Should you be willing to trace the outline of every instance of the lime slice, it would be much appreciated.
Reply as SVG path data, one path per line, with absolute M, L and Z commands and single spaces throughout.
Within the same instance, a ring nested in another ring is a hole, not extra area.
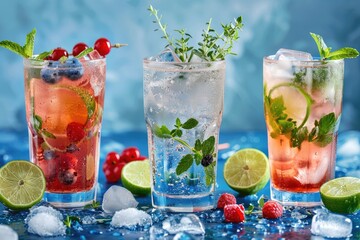
M 270 177 L 270 173 L 268 159 L 264 153 L 256 149 L 247 148 L 238 151 L 229 157 L 225 163 L 224 170 L 224 177 L 227 184 L 241 195 L 245 196 L 247 195 L 254 194 L 263 188 L 267 183 Z
M 122 170 L 121 179 L 123 186 L 129 190 L 131 192 L 136 195 L 142 195 L 142 196 L 150 194 L 151 190 L 151 186 L 150 167 L 149 160 L 142 160 L 140 161 L 133 161 L 125 165 L 123 169 Z
M 0 200 L 3 204 L 11 209 L 18 210 L 27 209 L 31 207 L 37 203 L 41 201 L 45 190 L 46 184 L 44 175 L 42 171 L 39 167 L 32 163 L 28 161 L 22 160 L 15 160 L 10 162 L 9 162 L 0 169 Z
M 342 178 L 337 178 L 329 181 L 322 185 L 320 189 L 320 193 L 322 201 L 327 209 L 333 212 L 346 214 L 353 213 L 360 210 L 360 178 L 352 177 L 340 177 Z

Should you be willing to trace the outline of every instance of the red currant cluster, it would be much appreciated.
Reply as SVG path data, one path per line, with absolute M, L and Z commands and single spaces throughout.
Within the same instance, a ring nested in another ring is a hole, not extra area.
M 105 175 L 106 179 L 109 183 L 114 183 L 120 180 L 121 178 L 121 172 L 124 166 L 128 163 L 132 161 L 140 160 L 144 160 L 148 158 L 144 156 L 141 156 L 139 149 L 135 147 L 128 147 L 123 150 L 121 154 L 119 154 L 116 152 L 109 152 L 106 157 L 105 161 L 103 165 L 103 171 Z
M 116 45 L 112 46 L 109 40 L 105 38 L 99 38 L 94 44 L 94 50 L 96 50 L 101 56 L 105 57 L 110 51 L 112 47 L 119 47 Z M 62 57 L 68 57 L 69 55 L 68 51 L 64 48 L 58 47 L 53 50 L 52 54 L 48 56 L 45 60 L 48 60 L 57 61 Z M 81 52 L 88 48 L 88 45 L 82 42 L 80 42 L 75 45 L 72 50 L 72 54 L 74 57 L 78 56 Z

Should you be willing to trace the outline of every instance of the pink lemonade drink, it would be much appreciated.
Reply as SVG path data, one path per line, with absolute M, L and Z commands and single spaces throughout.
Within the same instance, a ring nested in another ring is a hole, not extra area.
M 82 206 L 95 200 L 99 160 L 100 133 L 104 98 L 106 63 L 105 58 L 89 60 L 70 58 L 63 63 L 56 61 L 41 61 L 28 59 L 24 60 L 25 95 L 27 123 L 28 122 L 31 161 L 40 166 L 45 175 L 47 184 L 44 200 L 58 207 L 77 207 Z
M 307 206 L 320 205 L 319 189 L 322 184 L 334 177 L 337 135 L 341 112 L 344 66 L 344 60 L 300 60 L 276 59 L 274 55 L 264 58 L 263 67 L 265 116 L 268 132 L 268 147 L 271 175 L 271 198 L 287 204 L 293 204 Z

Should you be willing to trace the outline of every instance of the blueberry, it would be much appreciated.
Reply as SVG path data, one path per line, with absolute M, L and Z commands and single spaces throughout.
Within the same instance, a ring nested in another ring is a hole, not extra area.
M 202 158 L 201 163 L 202 166 L 206 167 L 210 165 L 213 161 L 213 156 L 211 154 L 207 154 L 209 155 L 206 155 Z
M 73 169 L 69 169 L 65 171 L 61 171 L 59 174 L 59 178 L 60 182 L 66 185 L 70 185 L 76 182 L 77 178 L 77 172 Z
M 58 69 L 54 68 L 48 68 L 46 67 L 41 69 L 41 77 L 44 81 L 48 83 L 53 84 L 57 83 L 61 78 L 62 77 L 59 73 Z
M 63 66 L 62 67 L 66 68 L 65 70 L 61 72 L 62 75 L 70 79 L 71 80 L 77 80 L 83 76 L 84 71 L 83 67 L 81 63 L 78 59 L 74 58 L 70 58 L 72 59 L 67 59 L 65 63 L 61 65 Z
M 58 69 L 59 63 L 60 62 L 54 61 L 49 61 L 47 66 L 41 69 L 41 70 L 40 74 L 42 79 L 46 82 L 52 84 L 57 83 L 61 78 L 62 77 L 61 74 Z

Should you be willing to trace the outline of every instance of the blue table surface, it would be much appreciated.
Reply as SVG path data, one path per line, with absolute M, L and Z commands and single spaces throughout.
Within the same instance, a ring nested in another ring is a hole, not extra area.
M 226 223 L 220 210 L 212 210 L 197 214 L 205 225 L 206 232 L 204 236 L 190 236 L 194 239 L 309 239 L 319 239 L 312 236 L 310 231 L 311 219 L 314 214 L 314 209 L 304 209 L 296 207 L 288 207 L 285 212 L 285 217 L 277 220 L 263 220 L 260 213 L 248 215 L 245 223 L 236 224 Z M 229 143 L 229 148 L 219 151 L 216 197 L 225 191 L 237 195 L 237 201 L 247 206 L 251 203 L 256 205 L 260 196 L 268 197 L 270 193 L 269 184 L 257 194 L 243 198 L 227 186 L 222 174 L 225 161 L 232 153 L 243 148 L 256 148 L 267 154 L 267 137 L 266 132 L 246 131 L 248 132 L 226 132 L 220 134 L 220 143 Z M 360 131 L 348 131 L 339 134 L 336 173 L 336 177 L 347 176 L 353 176 L 360 177 Z M 51 239 L 156 239 L 149 233 L 149 229 L 139 229 L 135 231 L 127 229 L 112 229 L 108 223 L 101 224 L 83 225 L 79 228 L 69 230 L 66 236 L 61 236 L 50 238 Z M 147 155 L 147 136 L 145 132 L 126 132 L 114 134 L 103 133 L 101 140 L 101 166 L 107 153 L 111 151 L 120 151 L 125 147 L 137 146 L 143 155 Z M 29 159 L 27 133 L 8 130 L 0 130 L 0 166 L 13 159 Z M 41 237 L 27 233 L 24 219 L 29 211 L 12 212 L 0 204 L 0 224 L 6 224 L 12 227 L 19 235 L 19 239 L 41 239 Z M 353 229 L 351 239 L 360 239 L 360 212 L 346 216 L 353 221 Z M 106 182 L 104 175 L 100 168 L 99 173 L 99 185 L 100 193 L 97 200 L 101 202 L 103 193 L 112 185 Z M 151 198 L 147 197 L 136 197 L 140 208 L 151 212 Z M 101 210 L 91 212 L 90 210 L 61 210 L 64 216 L 68 214 L 79 214 L 83 216 L 91 214 L 101 214 Z M 177 213 L 163 213 L 163 217 Z M 303 217 L 296 219 L 294 212 Z M 166 236 L 165 239 L 173 239 L 174 236 Z M 161 222 L 155 222 L 159 226 Z

